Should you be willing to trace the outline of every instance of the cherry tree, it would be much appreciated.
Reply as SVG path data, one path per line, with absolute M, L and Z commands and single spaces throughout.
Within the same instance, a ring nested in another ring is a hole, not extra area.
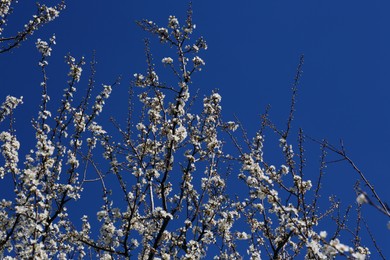
M 115 131 L 109 132 L 108 127 L 99 123 L 99 118 L 111 93 L 120 80 L 96 90 L 94 58 L 90 63 L 88 86 L 79 103 L 76 97 L 82 74 L 87 70 L 85 58 L 65 57 L 69 67 L 67 86 L 60 101 L 53 101 L 48 94 L 48 84 L 46 70 L 55 40 L 54 36 L 47 41 L 38 39 L 35 44 L 41 56 L 39 63 L 42 74 L 41 90 L 42 98 L 38 114 L 32 123 L 35 134 L 35 145 L 23 158 L 19 153 L 21 136 L 15 135 L 13 111 L 24 102 L 22 98 L 7 96 L 0 109 L 2 165 L 0 169 L 0 181 L 12 187 L 13 192 L 0 200 L 0 253 L 2 259 L 73 259 L 77 258 L 122 259 L 212 259 L 331 259 L 337 257 L 352 259 L 367 259 L 372 255 L 385 258 L 374 238 L 370 241 L 362 240 L 360 229 L 368 227 L 360 210 L 364 203 L 390 218 L 389 208 L 377 193 L 363 173 L 348 156 L 342 144 L 338 147 L 311 138 L 300 130 L 294 135 L 292 128 L 296 96 L 304 59 L 300 59 L 293 85 L 290 112 L 285 129 L 277 127 L 265 112 L 255 135 L 250 137 L 238 120 L 224 121 L 222 114 L 222 97 L 216 90 L 201 98 L 193 88 L 193 82 L 206 64 L 201 55 L 208 47 L 204 38 L 192 39 L 195 27 L 190 6 L 185 20 L 181 22 L 174 16 L 169 16 L 167 26 L 161 26 L 149 20 L 138 21 L 138 25 L 168 47 L 175 50 L 176 55 L 160 60 L 176 80 L 167 84 L 155 66 L 149 41 L 145 41 L 146 71 L 134 73 L 134 79 L 129 88 L 128 118 L 123 122 L 111 118 Z M 332 153 L 349 163 L 358 174 L 362 185 L 356 185 L 356 203 L 344 209 L 336 198 L 332 197 L 327 204 L 319 204 L 327 153 Z M 61 4 L 55 8 L 39 7 L 42 11 L 24 31 L 11 38 L 1 38 L 1 42 L 12 41 L 0 51 L 6 51 L 16 46 L 37 28 L 36 21 L 49 22 L 65 6 Z M 318 143 L 322 154 L 317 178 L 310 180 L 304 172 L 306 158 L 304 146 L 306 141 Z M 92 215 L 76 218 L 75 211 L 85 193 L 98 194 L 97 199 L 100 209 Z M 265 131 L 271 131 L 279 140 L 277 147 L 283 162 L 265 160 Z M 0 15 L 6 19 L 12 1 L 2 1 Z M 352 207 L 356 209 L 356 225 L 350 228 L 345 221 L 353 214 Z

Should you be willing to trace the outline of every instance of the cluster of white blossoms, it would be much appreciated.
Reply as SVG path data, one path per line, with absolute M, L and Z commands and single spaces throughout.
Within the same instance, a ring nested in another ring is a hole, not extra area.
M 11 4 L 12 4 L 12 0 L 1 0 L 0 3 L 0 17 L 3 18 L 9 13 Z
M 105 100 L 108 99 L 112 91 L 112 87 L 109 85 L 103 85 L 103 90 L 96 98 L 95 103 L 93 106 L 94 113 L 97 115 L 102 112 L 104 104 L 105 104 Z
M 8 14 L 12 0 L 2 0 L 0 3 L 0 16 L 3 17 Z
M 308 253 L 306 257 L 308 259 L 334 259 L 337 255 L 342 254 L 342 255 L 346 254 L 350 255 L 352 259 L 359 260 L 364 260 L 368 258 L 371 253 L 368 248 L 364 248 L 360 246 L 356 248 L 356 250 L 344 244 L 340 243 L 339 239 L 330 240 L 328 244 L 322 245 L 319 240 L 314 239 L 307 243 L 308 250 L 309 249 Z
M 19 105 L 23 103 L 23 97 L 18 98 L 11 96 L 7 96 L 5 101 L 4 101 L 0 107 L 0 123 L 8 116 L 10 115 L 15 108 Z
M 12 9 L 11 10 L 11 5 L 13 1 L 11 0 L 1 0 L 0 3 L 0 37 L 4 29 L 3 25 L 6 24 L 6 19 L 5 19 L 8 14 L 9 14 Z
M 202 65 L 203 65 L 204 67 L 205 63 L 200 57 L 196 56 L 192 59 L 192 63 L 193 62 L 195 67 L 198 67 Z
M 168 27 L 174 30 L 175 28 L 176 30 L 179 26 L 179 22 L 178 19 L 174 16 L 170 15 L 172 16 L 169 16 L 168 21 Z
M 41 27 L 46 24 L 51 22 L 57 18 L 62 10 L 65 8 L 65 2 L 61 1 L 60 3 L 54 6 L 48 6 L 44 4 L 37 2 L 37 9 L 36 14 L 32 15 L 32 18 L 25 24 L 23 29 L 19 31 L 15 32 L 8 32 L 8 37 L 0 38 L 1 42 L 0 47 L 0 53 L 8 51 L 14 48 L 19 46 L 29 35 L 31 35 Z M 0 0 L 0 37 L 2 34 L 6 34 L 6 26 L 9 19 L 12 18 L 13 6 L 19 1 L 7 0 Z M 45 48 L 44 43 L 43 41 L 40 45 L 42 52 Z M 46 48 L 46 54 L 50 55 L 50 51 Z
M 3 179 L 6 173 L 6 172 L 10 172 L 16 175 L 20 171 L 18 167 L 19 157 L 18 151 L 20 147 L 20 144 L 15 135 L 7 131 L 2 131 L 4 132 L 0 132 L 0 139 L 3 143 L 1 146 L 1 151 L 4 158 L 5 159 L 4 166 L 0 166 L 0 179 Z M 14 109 L 19 105 L 23 103 L 23 97 L 18 98 L 11 96 L 7 96 L 5 100 L 0 107 L 0 123 L 5 120 L 7 116 L 11 115 Z
M 68 76 L 72 79 L 69 81 L 72 81 L 79 82 L 81 77 L 82 72 L 83 70 L 81 66 L 84 65 L 84 57 L 82 57 L 81 61 L 76 63 L 76 59 L 75 58 L 71 56 L 68 56 L 64 58 L 68 59 L 67 60 L 67 64 L 69 65 L 70 69 Z
M 36 43 L 36 47 L 41 54 L 45 57 L 46 57 L 51 55 L 52 48 L 50 47 L 51 44 L 55 44 L 55 36 L 53 35 L 50 39 L 50 45 L 45 41 L 42 41 L 42 40 L 38 38 Z
M 53 7 L 49 7 L 45 5 L 42 5 L 38 4 L 38 14 L 32 15 L 33 19 L 28 22 L 25 26 L 25 28 L 34 31 L 38 29 L 42 24 L 50 22 L 57 18 L 59 15 L 61 10 L 65 8 L 65 6 L 62 2 L 60 5 Z M 32 34 L 32 32 L 29 33 Z
M 58 17 L 60 12 L 58 9 L 59 8 L 52 7 L 48 7 L 44 5 L 40 8 L 44 11 L 41 12 L 44 14 L 43 19 L 46 19 L 47 21 L 51 21 Z
M 3 143 L 1 146 L 1 151 L 3 156 L 5 160 L 4 167 L 0 167 L 0 178 L 3 179 L 5 175 L 6 172 L 10 172 L 14 174 L 20 173 L 19 172 L 18 164 L 19 160 L 19 156 L 18 151 L 20 147 L 20 143 L 19 142 L 16 138 L 15 136 L 8 132 L 1 132 L 0 135 L 0 139 Z
M 138 73 L 134 74 L 135 80 L 135 85 L 139 87 L 145 87 L 153 85 L 154 86 L 158 86 L 159 84 L 159 79 L 157 73 L 154 71 L 149 71 L 147 75 L 145 76 L 142 74 Z
M 208 47 L 202 37 L 192 43 L 189 36 L 195 28 L 190 11 L 183 26 L 175 16 L 170 16 L 166 29 L 148 21 L 139 22 L 142 28 L 154 34 L 176 50 L 175 65 L 171 57 L 162 58 L 162 62 L 169 65 L 178 81 L 172 84 L 162 83 L 154 66 L 147 47 L 147 72 L 134 74 L 137 100 L 130 102 L 140 105 L 140 110 L 130 108 L 125 128 L 113 119 L 117 134 L 97 121 L 113 89 L 111 85 L 102 85 L 102 89 L 95 94 L 93 79 L 89 83 L 86 96 L 77 104 L 74 99 L 81 77 L 84 58 L 79 61 L 69 55 L 66 60 L 70 68 L 68 85 L 54 114 L 51 105 L 44 74 L 42 101 L 37 118 L 33 123 L 36 138 L 35 145 L 22 161 L 19 152 L 20 145 L 12 128 L 0 132 L 1 150 L 3 158 L 0 174 L 1 181 L 8 181 L 14 193 L 0 200 L 0 259 L 69 259 L 73 258 L 122 259 L 209 259 L 290 259 L 294 258 L 317 259 L 332 259 L 339 256 L 362 260 L 370 256 L 370 250 L 356 236 L 352 247 L 343 243 L 345 224 L 339 219 L 336 234 L 324 231 L 322 220 L 331 216 L 335 206 L 320 211 L 317 204 L 319 186 L 312 190 L 313 183 L 303 173 L 303 160 L 295 154 L 289 136 L 271 127 L 278 134 L 283 161 L 266 160 L 264 132 L 262 128 L 251 138 L 245 131 L 241 140 L 237 133 L 240 124 L 222 119 L 222 96 L 214 91 L 199 101 L 190 98 L 192 83 L 204 62 L 197 54 Z M 0 123 L 13 114 L 13 110 L 23 102 L 21 98 L 8 97 L 0 108 Z M 51 52 L 50 43 L 38 39 L 37 47 L 43 58 L 48 58 Z M 84 195 L 93 197 L 88 202 L 88 211 L 77 207 Z M 358 207 L 367 202 L 366 194 L 361 192 L 357 199 Z M 55 10 L 45 8 L 48 21 L 58 15 Z M 92 214 L 85 214 L 94 208 L 100 209 Z

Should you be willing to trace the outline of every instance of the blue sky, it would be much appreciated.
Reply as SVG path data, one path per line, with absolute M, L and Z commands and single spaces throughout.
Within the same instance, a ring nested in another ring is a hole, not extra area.
M 206 63 L 204 70 L 193 78 L 195 87 L 201 89 L 202 96 L 217 88 L 221 91 L 225 119 L 232 120 L 235 113 L 251 134 L 258 128 L 260 115 L 269 103 L 272 107 L 270 117 L 278 125 L 282 127 L 288 115 L 291 87 L 300 55 L 305 54 L 304 71 L 299 90 L 296 116 L 294 121 L 295 129 L 302 127 L 307 134 L 320 139 L 325 138 L 331 143 L 337 144 L 339 139 L 343 139 L 348 153 L 365 173 L 383 199 L 390 203 L 389 182 L 390 134 L 390 17 L 388 13 L 390 3 L 384 0 L 372 1 L 351 0 L 341 1 L 330 0 L 326 1 L 217 1 L 195 0 L 193 5 L 197 34 L 205 37 L 209 47 L 202 57 Z M 35 34 L 19 48 L 0 57 L 0 96 L 4 97 L 9 94 L 24 97 L 25 104 L 17 111 L 18 135 L 33 131 L 27 126 L 38 108 L 40 95 L 39 83 L 41 79 L 37 64 L 39 57 L 34 45 L 36 38 L 48 39 L 55 32 L 58 43 L 49 61 L 49 94 L 56 96 L 66 85 L 66 65 L 62 57 L 69 52 L 76 57 L 83 55 L 89 58 L 95 49 L 98 63 L 97 83 L 113 83 L 118 75 L 122 75 L 122 84 L 115 91 L 108 105 L 112 114 L 121 113 L 126 106 L 127 87 L 133 73 L 144 71 L 145 63 L 143 39 L 149 36 L 136 26 L 134 21 L 146 18 L 165 26 L 169 14 L 185 18 L 186 1 L 153 0 L 149 1 L 95 1 L 94 5 L 86 1 L 68 1 L 67 8 L 58 19 Z M 346 204 L 354 201 L 353 185 L 357 175 L 344 165 L 329 166 L 326 187 L 329 193 L 338 193 L 341 189 L 345 194 Z M 385 229 L 386 219 L 373 209 L 366 207 L 363 212 L 377 220 L 373 227 L 383 246 L 390 243 L 390 231 Z M 20 2 L 9 22 L 9 28 L 18 28 L 26 14 L 33 14 L 34 4 Z M 169 52 L 153 39 L 151 47 L 157 62 Z M 318 162 L 318 151 L 314 150 L 313 154 L 308 156 L 314 163 Z M 389 256 L 390 250 L 384 249 Z

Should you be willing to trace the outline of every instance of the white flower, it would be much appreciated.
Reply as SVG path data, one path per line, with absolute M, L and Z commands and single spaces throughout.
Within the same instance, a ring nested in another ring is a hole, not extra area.
M 199 50 L 199 47 L 198 46 L 194 44 L 192 47 L 192 49 L 196 52 L 200 51 Z
M 169 213 L 164 210 L 160 207 L 156 207 L 154 213 L 157 217 L 168 218 L 173 219 L 173 218 L 172 214 Z
M 289 167 L 288 167 L 284 165 L 281 166 L 281 171 L 283 174 L 287 174 L 289 171 Z
M 351 255 L 353 256 L 355 260 L 364 260 L 366 259 L 366 255 L 364 254 L 358 253 L 360 252 L 356 252 Z
M 237 239 L 240 240 L 246 240 L 250 238 L 250 234 L 249 236 L 246 232 L 237 232 L 236 235 Z
M 168 33 L 168 29 L 161 27 L 163 28 L 159 28 L 157 31 L 159 35 L 160 40 L 163 42 L 165 42 L 169 35 Z
M 220 94 L 216 93 L 213 93 L 213 95 L 211 97 L 212 100 L 217 103 L 220 103 L 222 98 Z
M 226 123 L 226 128 L 229 130 L 234 132 L 235 131 L 238 129 L 239 125 L 232 121 L 230 121 Z
M 136 126 L 137 130 L 142 131 L 146 129 L 145 125 L 144 124 L 140 122 L 140 124 L 139 122 Z
M 356 199 L 357 203 L 361 205 L 362 204 L 368 203 L 368 201 L 365 195 L 363 194 L 365 193 L 361 193 Z
M 167 64 L 172 64 L 173 63 L 173 59 L 170 57 L 166 57 L 162 59 L 162 63 Z
M 162 259 L 165 260 L 170 260 L 171 258 L 171 256 L 167 253 L 162 253 Z
M 46 7 L 46 17 L 48 21 L 52 21 L 53 20 L 59 16 L 59 11 L 56 9 L 52 7 Z
M 192 60 L 192 63 L 193 61 L 195 67 L 202 66 L 200 65 L 205 65 L 205 63 L 199 56 L 195 56 Z
M 322 247 L 316 240 L 312 240 L 306 244 L 307 248 L 311 250 L 308 250 L 308 253 L 313 253 L 314 255 L 319 257 L 319 259 L 326 259 L 326 257 L 321 251 Z M 311 259 L 313 258 L 308 258 Z
M 320 237 L 324 239 L 327 237 L 327 232 L 325 231 L 321 231 L 320 233 Z
M 108 253 L 104 253 L 101 257 L 100 255 L 100 260 L 111 260 L 112 258 Z

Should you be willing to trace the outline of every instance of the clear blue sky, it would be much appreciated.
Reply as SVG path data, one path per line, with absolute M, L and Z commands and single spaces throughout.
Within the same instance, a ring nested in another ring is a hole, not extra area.
M 288 115 L 291 87 L 300 55 L 305 54 L 304 74 L 299 89 L 295 127 L 302 127 L 306 133 L 319 139 L 325 138 L 336 145 L 340 138 L 344 140 L 345 147 L 355 162 L 366 174 L 384 200 L 390 203 L 390 168 L 388 164 L 390 156 L 390 1 L 337 0 L 317 1 L 308 0 L 290 1 L 245 1 L 195 0 L 193 4 L 194 18 L 199 34 L 204 36 L 210 49 L 202 56 L 206 63 L 205 69 L 194 78 L 195 86 L 201 88 L 201 96 L 218 87 L 223 98 L 224 117 L 231 120 L 236 114 L 251 134 L 257 129 L 259 116 L 268 103 L 272 105 L 271 116 L 275 123 L 282 127 Z M 39 57 L 34 45 L 36 38 L 48 39 L 53 32 L 57 35 L 57 45 L 49 61 L 49 94 L 55 97 L 66 85 L 66 65 L 62 57 L 69 52 L 76 57 L 83 55 L 89 58 L 95 49 L 98 63 L 97 82 L 108 84 L 113 82 L 119 74 L 123 76 L 122 85 L 114 91 L 112 99 L 108 104 L 112 114 L 121 113 L 126 106 L 127 87 L 133 73 L 144 71 L 145 65 L 143 38 L 149 36 L 136 26 L 134 21 L 147 18 L 165 26 L 168 16 L 172 14 L 184 19 L 187 1 L 148 1 L 92 1 L 69 1 L 66 9 L 58 19 L 35 34 L 19 48 L 0 57 L 0 95 L 3 100 L 6 95 L 24 96 L 25 104 L 17 111 L 18 135 L 33 131 L 28 125 L 38 108 L 40 95 L 40 73 L 37 64 Z M 326 188 L 331 193 L 345 192 L 346 203 L 354 202 L 353 184 L 358 175 L 341 165 L 335 165 L 328 168 Z M 390 231 L 385 229 L 386 219 L 372 209 L 365 206 L 364 213 L 378 220 L 372 227 L 382 245 L 390 244 Z M 32 14 L 35 5 L 21 1 L 9 23 L 10 28 L 17 27 L 26 13 Z M 151 41 L 156 63 L 167 55 L 156 41 Z M 317 153 L 308 158 L 316 163 L 319 157 Z M 390 257 L 390 249 L 383 248 Z

